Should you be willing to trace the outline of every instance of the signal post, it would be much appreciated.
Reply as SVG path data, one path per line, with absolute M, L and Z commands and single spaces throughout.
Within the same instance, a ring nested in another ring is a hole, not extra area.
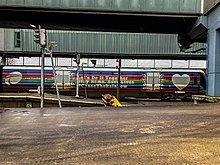
M 44 54 L 47 42 L 46 35 L 46 30 L 41 28 L 40 24 L 39 26 L 38 24 L 38 27 L 37 27 L 33 25 L 30 26 L 34 28 L 35 28 L 34 31 L 35 32 L 34 37 L 35 37 L 34 41 L 41 46 L 41 85 L 40 89 L 41 103 L 40 107 L 43 108 L 44 106 L 44 62 L 45 64 L 44 59 Z
M 77 65 L 77 69 L 76 72 L 77 70 L 76 76 L 77 74 L 76 81 L 76 93 L 75 97 L 77 97 L 78 99 L 79 95 L 79 76 L 80 62 L 80 54 L 76 54 L 75 60 L 73 61 L 75 61 Z

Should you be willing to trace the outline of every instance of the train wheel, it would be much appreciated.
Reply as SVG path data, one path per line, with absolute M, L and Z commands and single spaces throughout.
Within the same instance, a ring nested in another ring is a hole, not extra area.
M 192 101 L 192 95 L 190 94 L 185 94 L 184 97 L 184 101 Z
M 175 98 L 174 94 L 170 93 L 166 93 L 162 95 L 162 100 L 165 101 L 170 101 L 170 100 Z

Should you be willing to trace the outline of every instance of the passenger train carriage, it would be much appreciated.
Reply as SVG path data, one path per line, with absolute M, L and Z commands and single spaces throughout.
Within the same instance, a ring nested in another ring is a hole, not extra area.
M 205 74 L 202 70 L 192 69 L 121 69 L 120 78 L 120 98 L 130 97 L 153 98 L 160 98 L 164 100 L 167 100 L 179 98 L 185 100 L 190 100 L 192 94 L 205 94 L 206 86 L 206 79 Z M 115 95 L 117 94 L 118 78 L 118 70 L 114 68 L 84 68 L 79 70 L 79 96 L 86 96 L 92 98 L 101 98 L 101 94 L 110 94 Z M 40 67 L 10 67 L 8 66 L 3 68 L 2 83 L 1 87 L 3 92 L 26 92 L 32 89 L 37 89 L 40 85 Z M 77 74 L 75 69 L 59 68 L 61 69 L 56 69 L 58 84 L 61 94 L 75 95 L 77 81 Z M 51 68 L 45 68 L 45 91 L 50 92 L 55 92 L 53 72 Z
M 137 97 L 156 98 L 160 98 L 164 100 L 179 98 L 187 100 L 191 99 L 191 94 L 205 94 L 206 84 L 205 75 L 202 70 L 172 69 L 122 69 L 120 79 L 120 94 L 121 98 L 128 97 Z M 116 69 L 94 68 L 85 68 L 79 72 L 79 84 L 81 91 L 81 95 L 83 95 L 83 90 L 86 90 L 88 97 L 99 97 L 103 94 L 107 93 L 111 94 L 116 95 L 117 91 L 118 81 L 118 72 Z M 71 85 L 76 87 L 76 71 L 71 71 Z

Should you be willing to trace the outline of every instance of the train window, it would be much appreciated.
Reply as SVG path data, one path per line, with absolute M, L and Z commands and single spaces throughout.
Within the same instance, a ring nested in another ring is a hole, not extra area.
M 14 32 L 14 47 L 16 48 L 20 48 L 21 46 L 21 36 L 20 32 Z
M 160 82 L 160 74 L 158 73 L 154 73 L 154 82 L 155 84 L 159 84 Z

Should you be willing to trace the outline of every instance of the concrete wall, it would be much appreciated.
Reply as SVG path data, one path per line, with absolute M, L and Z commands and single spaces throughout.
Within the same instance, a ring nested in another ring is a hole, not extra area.
M 28 7 L 35 8 L 43 8 L 43 9 L 47 8 L 54 9 L 66 9 L 70 10 L 74 9 L 83 10 L 94 10 L 117 11 L 124 11 L 145 12 L 168 13 L 189 13 L 200 14 L 201 10 L 201 0 L 0 0 L 0 6 L 3 7 L 23 7 L 30 8 Z
M 205 14 L 211 10 L 214 6 L 220 2 L 220 0 L 204 0 L 204 12 Z
M 213 9 L 208 15 L 208 52 L 207 56 L 208 72 L 207 70 L 208 78 L 208 87 L 207 94 L 211 96 L 220 96 L 220 90 L 219 86 L 220 82 L 220 46 L 219 48 L 220 42 L 220 5 L 219 5 Z

